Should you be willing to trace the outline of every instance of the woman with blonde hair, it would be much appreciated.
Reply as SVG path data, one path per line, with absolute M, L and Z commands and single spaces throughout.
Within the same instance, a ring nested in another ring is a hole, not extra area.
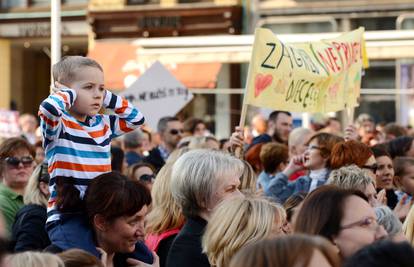
M 65 267 L 104 267 L 103 263 L 97 258 L 93 255 L 83 250 L 79 249 L 70 249 L 63 252 L 58 254 L 58 255 L 63 261 L 65 265 Z M 103 253 L 102 257 L 105 257 L 105 254 Z
M 46 210 L 49 194 L 49 176 L 47 167 L 47 163 L 42 163 L 36 167 L 36 168 L 29 179 L 25 191 L 23 200 L 25 205 L 17 212 L 16 219 L 12 227 L 12 242 L 15 252 L 21 252 L 31 250 L 42 250 L 47 247 L 50 243 L 45 227 L 47 216 L 47 210 Z
M 283 226 L 286 216 L 283 208 L 277 204 L 262 198 L 239 197 L 223 201 L 213 213 L 203 236 L 203 252 L 207 254 L 209 261 L 212 266 L 223 267 L 229 266 L 231 258 L 243 247 L 249 244 L 257 242 L 263 239 L 283 234 Z
M 6 266 L 19 267 L 65 267 L 65 265 L 61 259 L 56 255 L 50 253 L 32 252 L 23 252 L 21 253 L 13 254 L 7 257 L 5 261 Z
M 295 234 L 295 235 L 260 241 L 255 244 L 249 245 L 242 249 L 235 255 L 231 261 L 230 267 L 266 267 L 268 266 L 277 267 L 340 267 L 339 258 L 333 246 L 328 241 L 323 238 L 315 236 L 311 236 L 300 234 Z
M 160 266 L 165 266 L 169 249 L 174 239 L 184 224 L 184 218 L 177 203 L 172 196 L 170 184 L 171 179 L 172 163 L 168 163 L 163 166 L 157 175 L 151 193 L 153 202 L 152 203 L 152 210 L 147 216 L 147 225 L 146 230 L 147 234 L 146 241 L 147 246 L 153 251 L 156 252 L 160 259 Z
M 403 224 L 402 230 L 409 243 L 413 246 L 414 246 L 414 206 L 412 206 Z
M 242 176 L 240 177 L 240 181 L 239 190 L 244 194 L 250 195 L 254 195 L 256 194 L 258 190 L 256 189 L 257 177 L 256 173 L 254 172 L 253 168 L 246 160 L 242 160 L 243 164 L 244 164 L 244 168 Z

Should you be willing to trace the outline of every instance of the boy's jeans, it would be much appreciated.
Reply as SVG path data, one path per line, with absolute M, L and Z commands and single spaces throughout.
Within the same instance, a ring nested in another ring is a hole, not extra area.
M 99 258 L 100 258 L 100 254 L 96 248 L 92 231 L 86 220 L 85 215 L 81 213 L 73 213 L 69 214 L 61 214 L 60 220 L 55 221 L 47 224 L 46 227 L 51 243 L 55 245 L 63 250 L 67 250 L 73 248 L 78 248 L 86 251 L 90 253 Z
M 100 252 L 96 249 L 96 245 L 94 239 L 93 231 L 88 223 L 86 219 L 86 215 L 82 213 L 73 213 L 67 214 L 61 214 L 60 220 L 52 222 L 47 224 L 46 227 L 51 243 L 64 251 L 73 248 L 78 248 L 86 251 L 92 254 L 98 258 L 101 256 Z M 125 254 L 125 258 L 131 257 L 149 264 L 153 264 L 153 256 L 150 250 L 142 242 L 138 242 L 135 247 L 135 251 L 129 254 Z

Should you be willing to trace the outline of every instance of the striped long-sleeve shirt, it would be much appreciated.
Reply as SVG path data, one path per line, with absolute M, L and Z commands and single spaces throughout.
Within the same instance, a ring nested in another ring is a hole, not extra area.
M 51 176 L 49 187 L 51 193 L 48 205 L 48 222 L 54 221 L 59 219 L 59 213 L 55 204 L 57 194 L 55 181 L 55 177 L 60 176 L 67 177 L 76 187 L 80 192 L 80 197 L 83 198 L 86 189 L 91 180 L 100 174 L 111 171 L 110 141 L 113 138 L 133 130 L 144 122 L 144 118 L 140 111 L 134 107 L 126 100 L 107 91 L 102 105 L 107 109 L 113 110 L 115 114 L 111 115 L 106 115 L 98 114 L 92 117 L 88 116 L 85 122 L 80 122 L 70 115 L 68 111 L 76 100 L 76 92 L 71 89 L 64 89 L 51 95 L 42 102 L 39 108 L 39 113 L 43 138 L 43 144 L 49 168 L 50 178 Z

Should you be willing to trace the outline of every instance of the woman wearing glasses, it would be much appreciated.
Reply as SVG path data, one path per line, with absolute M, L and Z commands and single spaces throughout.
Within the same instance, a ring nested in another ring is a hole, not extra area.
M 338 251 L 342 259 L 346 259 L 365 246 L 387 236 L 384 228 L 377 223 L 377 218 L 374 210 L 368 203 L 365 195 L 359 191 L 345 189 L 341 189 L 332 185 L 325 185 L 310 193 L 303 203 L 302 207 L 298 215 L 294 230 L 297 233 L 302 233 L 322 236 L 331 241 Z
M 275 175 L 275 177 L 271 180 L 265 193 L 266 195 L 283 203 L 292 195 L 296 193 L 303 192 L 307 193 L 312 191 L 326 182 L 331 168 L 330 164 L 331 152 L 335 144 L 343 141 L 343 138 L 327 133 L 319 133 L 314 135 L 313 135 L 307 143 L 307 148 L 303 155 L 292 157 L 286 168 L 281 172 Z M 292 174 L 305 169 L 310 170 L 309 175 L 302 176 L 293 182 L 289 182 L 288 179 Z
M 128 168 L 127 175 L 130 179 L 137 180 L 144 184 L 148 189 L 151 193 L 155 179 L 154 168 L 151 164 L 143 162 L 138 163 L 134 164 Z
M 46 209 L 49 196 L 49 188 L 48 186 L 50 177 L 49 176 L 46 162 L 37 167 L 29 179 L 24 196 L 24 202 L 25 206 L 21 209 L 19 211 L 16 216 L 16 220 L 12 228 L 12 239 L 15 252 L 21 252 L 31 250 L 42 250 L 47 247 L 50 243 L 45 227 L 47 217 L 47 213 Z
M 0 211 L 5 219 L 7 231 L 11 234 L 11 228 L 15 218 L 15 216 L 18 211 L 23 205 L 23 194 L 29 178 L 33 171 L 34 167 L 34 163 L 35 149 L 27 141 L 22 138 L 8 138 L 0 146 L 0 174 L 2 179 L 2 183 L 0 183 Z

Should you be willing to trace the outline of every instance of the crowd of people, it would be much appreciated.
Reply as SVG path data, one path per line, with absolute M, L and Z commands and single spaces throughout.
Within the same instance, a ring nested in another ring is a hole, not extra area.
M 409 128 L 394 123 L 378 125 L 368 114 L 361 114 L 352 125 L 343 125 L 335 118 L 328 118 L 324 124 L 313 124 L 311 128 L 293 128 L 291 113 L 283 111 L 273 111 L 267 119 L 259 113 L 246 128 L 237 127 L 228 139 L 218 140 L 202 119 L 192 118 L 162 117 L 154 132 L 145 126 L 145 114 L 124 99 L 104 89 L 102 68 L 94 61 L 85 57 L 72 56 L 63 58 L 53 69 L 55 89 L 39 106 L 40 126 L 35 116 L 28 114 L 21 115 L 21 136 L 4 139 L 0 144 L 0 267 L 72 266 L 87 267 L 147 266 L 178 267 L 203 266 L 229 267 L 276 266 L 285 267 L 412 266 L 414 259 L 414 136 Z

